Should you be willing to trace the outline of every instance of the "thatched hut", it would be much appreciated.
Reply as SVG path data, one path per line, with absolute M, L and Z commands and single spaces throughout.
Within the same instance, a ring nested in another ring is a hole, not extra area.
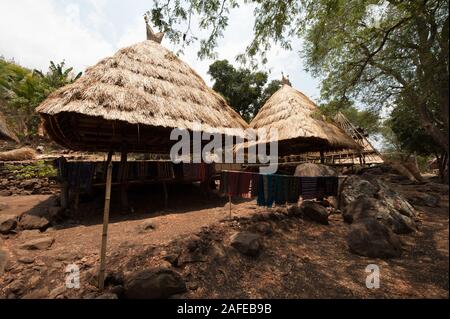
M 302 93 L 291 87 L 290 82 L 285 80 L 283 86 L 268 100 L 254 119 L 250 124 L 251 128 L 255 130 L 262 129 L 276 129 L 278 132 L 278 146 L 280 155 L 288 155 L 314 151 L 326 152 L 331 150 L 350 149 L 360 149 L 354 140 L 332 122 L 323 117 L 315 103 Z M 273 141 L 274 137 L 269 136 L 259 141 L 257 143 L 268 143 Z
M 19 143 L 19 139 L 18 138 L 15 134 L 10 128 L 6 122 L 6 120 L 2 114 L 0 112 L 0 140 L 5 140 L 12 141 L 18 143 Z
M 114 56 L 106 58 L 87 70 L 85 74 L 74 83 L 54 92 L 37 109 L 44 120 L 45 129 L 52 138 L 61 145 L 75 150 L 96 151 L 108 151 L 126 144 L 128 152 L 155 153 L 167 153 L 170 149 L 170 133 L 173 128 L 192 130 L 194 123 L 202 123 L 202 132 L 225 134 L 225 129 L 232 129 L 228 135 L 241 135 L 240 130 L 247 128 L 247 124 L 226 102 L 221 96 L 208 87 L 200 76 L 174 54 L 156 42 L 149 40 L 120 50 Z
M 147 41 L 119 50 L 114 56 L 106 58 L 87 70 L 83 76 L 75 82 L 52 93 L 37 109 L 44 121 L 44 126 L 50 137 L 63 146 L 76 150 L 108 152 L 102 245 L 100 259 L 99 286 L 101 290 L 104 284 L 106 249 L 112 178 L 112 152 L 118 151 L 122 152 L 119 171 L 122 187 L 122 203 L 124 208 L 129 207 L 126 192 L 126 174 L 127 153 L 169 153 L 173 142 L 169 139 L 173 129 L 199 130 L 208 133 L 226 135 L 243 135 L 243 129 L 247 129 L 247 124 L 226 102 L 221 96 L 208 87 L 200 76 L 174 54 L 160 45 L 163 34 L 155 34 L 147 24 Z

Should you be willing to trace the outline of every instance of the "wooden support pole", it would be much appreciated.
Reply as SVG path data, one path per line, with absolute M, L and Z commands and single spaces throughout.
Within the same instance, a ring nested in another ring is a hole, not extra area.
M 129 204 L 127 190 L 127 175 L 128 177 L 127 170 L 127 155 L 128 155 L 126 150 L 125 147 L 122 150 L 121 155 L 121 159 L 119 171 L 120 184 L 121 202 L 122 209 L 124 213 L 129 211 Z
M 229 195 L 229 207 L 230 219 L 232 219 L 232 197 L 233 196 Z
M 112 174 L 112 170 L 113 166 L 112 161 L 112 152 L 110 152 L 108 156 L 107 165 L 105 199 L 104 211 L 103 222 L 103 227 L 101 248 L 100 261 L 100 266 L 98 278 L 99 282 L 98 285 L 100 290 L 104 289 L 105 274 L 106 268 L 106 256 L 107 242 L 108 230 L 110 207 L 111 194 Z
M 320 150 L 320 162 L 321 164 L 325 164 L 325 158 L 324 151 L 322 150 Z

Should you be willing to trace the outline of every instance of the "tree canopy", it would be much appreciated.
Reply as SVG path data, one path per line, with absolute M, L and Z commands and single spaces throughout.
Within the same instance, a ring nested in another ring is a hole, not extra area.
M 193 41 L 200 41 L 199 57 L 213 56 L 219 40 L 228 24 L 230 11 L 240 5 L 251 4 L 254 8 L 255 21 L 253 38 L 241 58 L 241 62 L 259 56 L 267 63 L 266 54 L 275 43 L 290 50 L 292 42 L 302 38 L 306 41 L 302 54 L 306 61 L 307 69 L 324 80 L 322 84 L 322 98 L 326 101 L 358 101 L 372 108 L 389 107 L 399 99 L 403 100 L 410 112 L 415 112 L 423 129 L 441 149 L 448 150 L 449 74 L 448 70 L 449 10 L 447 0 L 303 0 L 218 0 L 202 1 L 154 0 L 153 7 L 147 14 L 156 26 L 165 31 L 173 42 L 189 44 Z M 210 31 L 206 38 L 198 39 L 191 28 L 193 21 L 198 21 L 198 28 Z
M 59 88 L 74 81 L 80 77 L 81 73 L 74 75 L 72 68 L 67 68 L 64 61 L 58 64 L 51 62 L 48 70 L 46 73 L 36 70 L 32 71 L 17 64 L 0 58 L 0 109 L 2 113 L 6 114 L 12 127 L 18 132 L 19 137 L 26 137 L 36 134 L 40 121 L 35 109 L 50 93 Z
M 269 97 L 281 87 L 281 81 L 275 80 L 266 85 L 268 80 L 268 73 L 260 71 L 254 71 L 244 68 L 236 68 L 226 60 L 219 60 L 210 65 L 208 73 L 214 81 L 213 89 L 221 94 L 225 98 L 229 105 L 235 109 L 247 122 L 251 121 Z

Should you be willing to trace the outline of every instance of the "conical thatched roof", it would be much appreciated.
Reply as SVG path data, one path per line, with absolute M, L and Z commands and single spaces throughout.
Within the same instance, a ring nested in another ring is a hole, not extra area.
M 5 119 L 3 115 L 0 112 L 0 139 L 13 141 L 17 143 L 19 142 L 18 138 L 17 137 L 7 124 Z
M 352 138 L 334 124 L 324 119 L 316 105 L 305 95 L 286 84 L 285 84 L 268 100 L 254 119 L 250 124 L 251 128 L 256 130 L 261 128 L 278 130 L 278 138 L 280 154 L 298 154 L 307 151 L 319 150 L 352 149 L 358 149 L 359 147 Z M 271 138 L 267 138 L 265 142 L 271 141 Z
M 120 50 L 113 56 L 105 59 L 89 69 L 79 80 L 53 93 L 37 110 L 45 120 L 45 126 L 50 135 L 59 143 L 75 149 L 106 150 L 111 143 L 127 143 L 131 151 L 148 151 L 150 147 L 158 143 L 167 144 L 169 130 L 176 128 L 192 130 L 194 123 L 201 123 L 204 132 L 225 134 L 225 129 L 235 129 L 228 135 L 241 135 L 240 130 L 247 128 L 247 124 L 226 102 L 221 96 L 208 87 L 198 74 L 174 54 L 156 42 L 146 41 Z M 167 139 L 149 141 L 163 135 Z

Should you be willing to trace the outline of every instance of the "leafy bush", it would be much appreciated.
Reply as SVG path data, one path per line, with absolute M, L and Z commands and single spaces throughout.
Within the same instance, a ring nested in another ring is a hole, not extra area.
M 18 179 L 46 178 L 57 177 L 57 170 L 51 165 L 44 162 L 46 161 L 38 161 L 30 165 L 22 166 L 6 165 L 5 168 L 9 173 L 14 175 Z

